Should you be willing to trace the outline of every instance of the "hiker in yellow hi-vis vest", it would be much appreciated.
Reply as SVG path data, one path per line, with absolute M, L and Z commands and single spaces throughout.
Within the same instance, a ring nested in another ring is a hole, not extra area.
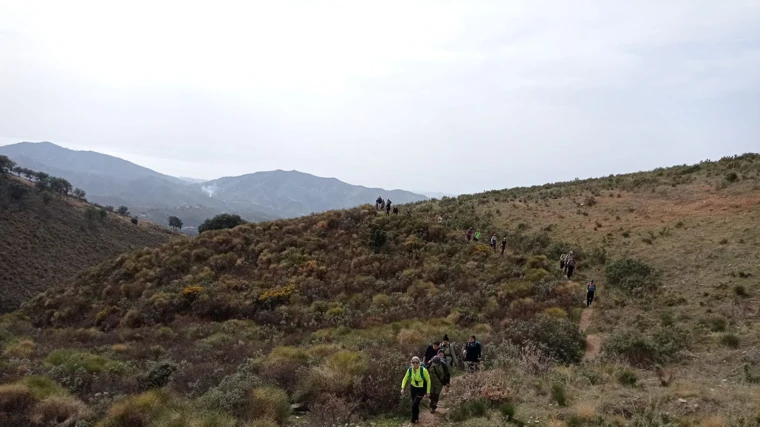
M 426 368 L 422 366 L 419 358 L 415 356 L 411 361 L 411 365 L 407 371 L 402 383 L 401 392 L 403 396 L 408 380 L 410 383 L 412 406 L 412 417 L 411 422 L 414 424 L 419 422 L 419 406 L 422 399 L 430 393 L 431 385 L 430 377 Z

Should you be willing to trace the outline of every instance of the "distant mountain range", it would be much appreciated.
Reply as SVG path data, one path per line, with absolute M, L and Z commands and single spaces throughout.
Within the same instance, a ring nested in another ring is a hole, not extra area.
M 260 172 L 234 177 L 226 177 L 209 181 L 168 176 L 119 158 L 91 151 L 71 150 L 49 142 L 32 143 L 23 142 L 0 147 L 0 153 L 9 157 L 20 166 L 67 179 L 73 185 L 86 191 L 88 200 L 104 205 L 127 206 L 133 214 L 166 225 L 168 216 L 176 214 L 190 231 L 204 220 L 219 213 L 235 213 L 250 221 L 259 221 L 300 216 L 335 209 L 346 208 L 373 202 L 379 195 L 398 204 L 426 200 L 426 196 L 402 190 L 388 190 L 351 185 L 334 178 L 324 178 L 296 171 L 277 171 Z

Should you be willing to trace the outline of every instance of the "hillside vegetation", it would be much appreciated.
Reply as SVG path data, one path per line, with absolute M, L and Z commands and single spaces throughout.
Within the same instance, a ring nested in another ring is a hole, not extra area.
M 148 246 L 156 246 L 166 242 L 175 234 L 152 223 L 144 222 L 134 225 L 127 218 L 111 213 L 100 216 L 100 209 L 72 197 L 55 195 L 48 191 L 40 192 L 28 181 L 0 174 L 0 258 L 0 312 L 7 312 L 19 307 L 21 302 L 53 285 L 69 283 L 81 270 L 98 264 L 123 252 Z
M 746 155 L 698 164 L 604 178 L 490 192 L 400 206 L 401 214 L 388 216 L 368 206 L 205 233 L 118 256 L 86 271 L 74 283 L 60 283 L 0 320 L 0 344 L 6 357 L 0 368 L 0 414 L 11 425 L 45 425 L 53 412 L 59 420 L 94 422 L 104 426 L 176 426 L 371 425 L 399 425 L 408 415 L 408 398 L 400 402 L 397 390 L 411 354 L 420 355 L 426 344 L 448 334 L 457 347 L 472 333 L 484 344 L 485 370 L 467 378 L 457 378 L 441 404 L 449 410 L 435 420 L 439 425 L 662 426 L 756 426 L 760 420 L 760 334 L 757 309 L 760 245 L 760 155 Z M 509 239 L 509 249 L 503 257 L 483 243 L 467 243 L 463 234 L 468 227 Z M 602 355 L 583 361 L 585 342 L 577 326 L 582 314 L 592 324 L 584 331 L 602 339 Z M 558 269 L 559 254 L 569 249 L 578 255 L 577 277 L 569 282 Z M 600 284 L 594 309 L 584 313 L 584 283 L 593 277 Z M 305 417 L 289 416 L 291 402 L 310 410 Z

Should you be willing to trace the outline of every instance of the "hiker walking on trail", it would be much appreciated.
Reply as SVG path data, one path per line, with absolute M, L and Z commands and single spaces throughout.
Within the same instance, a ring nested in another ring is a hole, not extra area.
M 392 202 L 389 198 L 386 203 L 386 215 L 389 216 L 390 214 Z
M 570 251 L 565 259 L 565 264 L 567 272 L 567 278 L 570 279 L 574 271 L 575 265 L 575 260 L 573 251 Z
M 472 240 L 473 236 L 473 231 L 472 227 L 471 227 L 467 230 L 466 235 L 468 243 Z
M 497 238 L 496 233 L 494 233 L 491 238 L 490 241 L 490 245 L 493 251 L 495 252 L 497 249 Z
M 595 281 L 591 280 L 589 284 L 587 286 L 587 307 L 590 307 L 594 299 L 594 296 L 596 288 Z
M 564 273 L 565 269 L 565 260 L 566 262 L 567 253 L 565 253 L 563 252 L 560 257 L 560 268 Z
M 444 352 L 444 360 L 450 369 L 454 367 L 458 365 L 459 363 L 455 352 L 452 348 L 450 344 L 448 334 L 444 335 L 444 336 L 441 344 L 439 350 Z
M 380 210 L 381 204 L 383 200 L 382 197 L 379 196 L 376 200 L 376 210 Z
M 394 215 L 398 215 L 399 214 L 399 210 L 398 207 L 393 207 L 393 213 Z
M 478 231 L 476 231 L 474 235 L 474 241 L 476 242 L 480 240 L 481 233 Z
M 426 365 L 430 362 L 432 358 L 436 356 L 438 352 L 440 347 L 440 343 L 438 342 L 433 342 L 432 344 L 427 347 L 423 360 L 423 363 Z
M 432 358 L 428 371 L 431 379 L 430 398 L 430 412 L 435 413 L 439 399 L 444 387 L 448 389 L 450 382 L 450 372 L 448 367 L 444 361 L 443 363 L 438 355 Z
M 473 334 L 469 339 L 466 345 L 463 353 L 465 358 L 465 362 L 467 369 L 468 373 L 473 373 L 479 369 L 479 364 L 481 360 L 482 354 L 482 348 L 481 344 L 477 341 L 475 336 Z
M 505 236 L 502 240 L 501 245 L 501 256 L 503 256 L 507 245 L 507 239 Z
M 431 392 L 431 380 L 428 372 L 426 368 L 422 366 L 419 358 L 415 356 L 411 361 L 411 365 L 408 369 L 402 382 L 401 393 L 403 396 L 408 381 L 410 383 L 412 406 L 412 414 L 411 421 L 414 425 L 419 422 L 419 406 L 422 399 Z

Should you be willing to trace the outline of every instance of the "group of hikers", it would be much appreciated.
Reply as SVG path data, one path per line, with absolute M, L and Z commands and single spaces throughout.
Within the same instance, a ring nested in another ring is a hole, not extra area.
M 469 227 L 466 233 L 467 242 L 473 241 L 478 242 L 481 237 L 480 231 L 473 231 L 473 227 Z M 489 245 L 495 253 L 497 251 L 498 241 L 497 233 L 493 233 L 489 241 Z M 501 241 L 501 255 L 504 255 L 505 250 L 507 246 L 507 238 L 503 237 Z
M 393 215 L 398 215 L 399 211 L 398 207 L 392 207 L 392 202 L 389 198 L 386 202 L 382 197 L 378 197 L 376 201 L 376 209 L 379 211 L 385 211 L 389 217 L 392 209 Z
M 419 422 L 419 406 L 424 397 L 429 396 L 430 402 L 430 412 L 435 414 L 442 390 L 446 387 L 447 391 L 450 384 L 452 371 L 459 363 L 456 353 L 451 344 L 448 335 L 444 335 L 442 342 L 434 342 L 428 346 L 422 360 L 416 356 L 411 359 L 411 365 L 406 372 L 402 382 L 401 393 L 403 395 L 409 383 L 412 403 L 412 414 L 411 421 L 414 425 Z M 478 370 L 482 357 L 482 346 L 473 334 L 468 340 L 462 352 L 464 363 L 468 373 L 472 373 Z

